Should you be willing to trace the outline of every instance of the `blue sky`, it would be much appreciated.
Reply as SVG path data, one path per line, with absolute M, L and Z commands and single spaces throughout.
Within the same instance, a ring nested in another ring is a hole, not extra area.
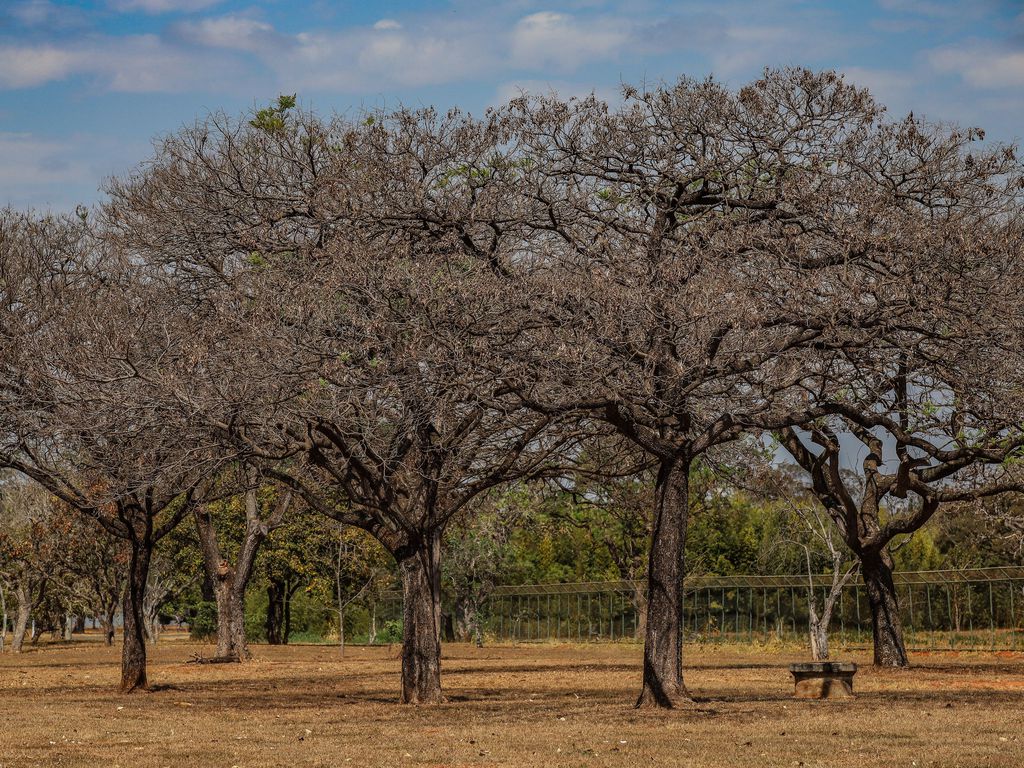
M 151 152 L 151 140 L 215 109 L 235 114 L 270 101 L 276 94 L 297 92 L 303 104 L 325 112 L 400 104 L 453 106 L 479 111 L 523 90 L 554 89 L 568 96 L 592 91 L 613 100 L 621 82 L 638 83 L 712 74 L 736 86 L 755 77 L 766 66 L 796 65 L 837 69 L 871 90 L 890 110 L 985 127 L 990 138 L 1010 142 L 1024 137 L 1024 2 L 1020 0 L 883 0 L 812 2 L 793 0 L 725 0 L 702 2 L 647 0 L 521 0 L 488 3 L 483 0 L 350 2 L 327 0 L 0 0 L 0 205 L 63 209 L 97 200 L 103 178 L 128 172 Z

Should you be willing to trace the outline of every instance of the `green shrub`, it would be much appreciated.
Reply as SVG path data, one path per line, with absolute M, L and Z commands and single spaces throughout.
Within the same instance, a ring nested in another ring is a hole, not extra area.
M 392 643 L 401 642 L 403 633 L 403 622 L 398 619 L 385 621 L 378 633 L 377 638 L 377 643 Z
M 189 623 L 190 636 L 193 640 L 205 642 L 216 638 L 217 628 L 217 612 L 216 605 L 211 602 L 202 602 L 197 605 L 194 614 Z

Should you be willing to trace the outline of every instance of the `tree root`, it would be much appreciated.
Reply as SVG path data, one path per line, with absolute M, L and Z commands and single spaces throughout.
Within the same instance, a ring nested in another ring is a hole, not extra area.
M 186 663 L 203 664 L 238 663 L 242 660 L 236 655 L 205 657 L 198 653 L 193 655 L 191 659 Z

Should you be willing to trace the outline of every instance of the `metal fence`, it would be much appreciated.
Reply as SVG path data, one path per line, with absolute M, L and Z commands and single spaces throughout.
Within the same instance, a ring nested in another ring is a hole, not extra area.
M 907 645 L 913 649 L 1024 649 L 1024 566 L 940 571 L 906 572 L 894 574 Z M 485 635 L 498 642 L 561 641 L 615 641 L 636 639 L 640 623 L 638 601 L 643 585 L 628 581 L 500 586 L 491 593 L 482 612 Z M 684 618 L 688 642 L 723 643 L 805 642 L 807 637 L 809 580 L 806 575 L 698 577 L 687 578 Z M 843 590 L 830 623 L 831 642 L 854 647 L 871 644 L 870 612 L 863 584 L 850 582 Z M 401 617 L 400 594 L 388 592 L 381 607 L 384 617 Z M 831 576 L 817 575 L 812 580 L 820 604 L 831 583 Z

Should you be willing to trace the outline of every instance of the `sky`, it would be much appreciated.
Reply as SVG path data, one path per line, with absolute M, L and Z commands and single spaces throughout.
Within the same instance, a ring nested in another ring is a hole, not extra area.
M 152 153 L 152 141 L 216 110 L 238 116 L 283 94 L 297 93 L 302 105 L 327 114 L 373 107 L 436 105 L 479 112 L 524 91 L 556 91 L 565 96 L 595 93 L 614 102 L 623 83 L 641 84 L 712 75 L 735 87 L 756 78 L 765 67 L 794 66 L 836 70 L 869 89 L 898 117 L 911 110 L 930 119 L 983 127 L 990 139 L 1009 142 L 1024 138 L 1024 0 L 822 0 L 722 0 L 702 2 L 654 0 L 481 0 L 352 2 L 337 0 L 0 0 L 0 205 L 58 211 L 98 201 L 105 178 L 128 173 Z

